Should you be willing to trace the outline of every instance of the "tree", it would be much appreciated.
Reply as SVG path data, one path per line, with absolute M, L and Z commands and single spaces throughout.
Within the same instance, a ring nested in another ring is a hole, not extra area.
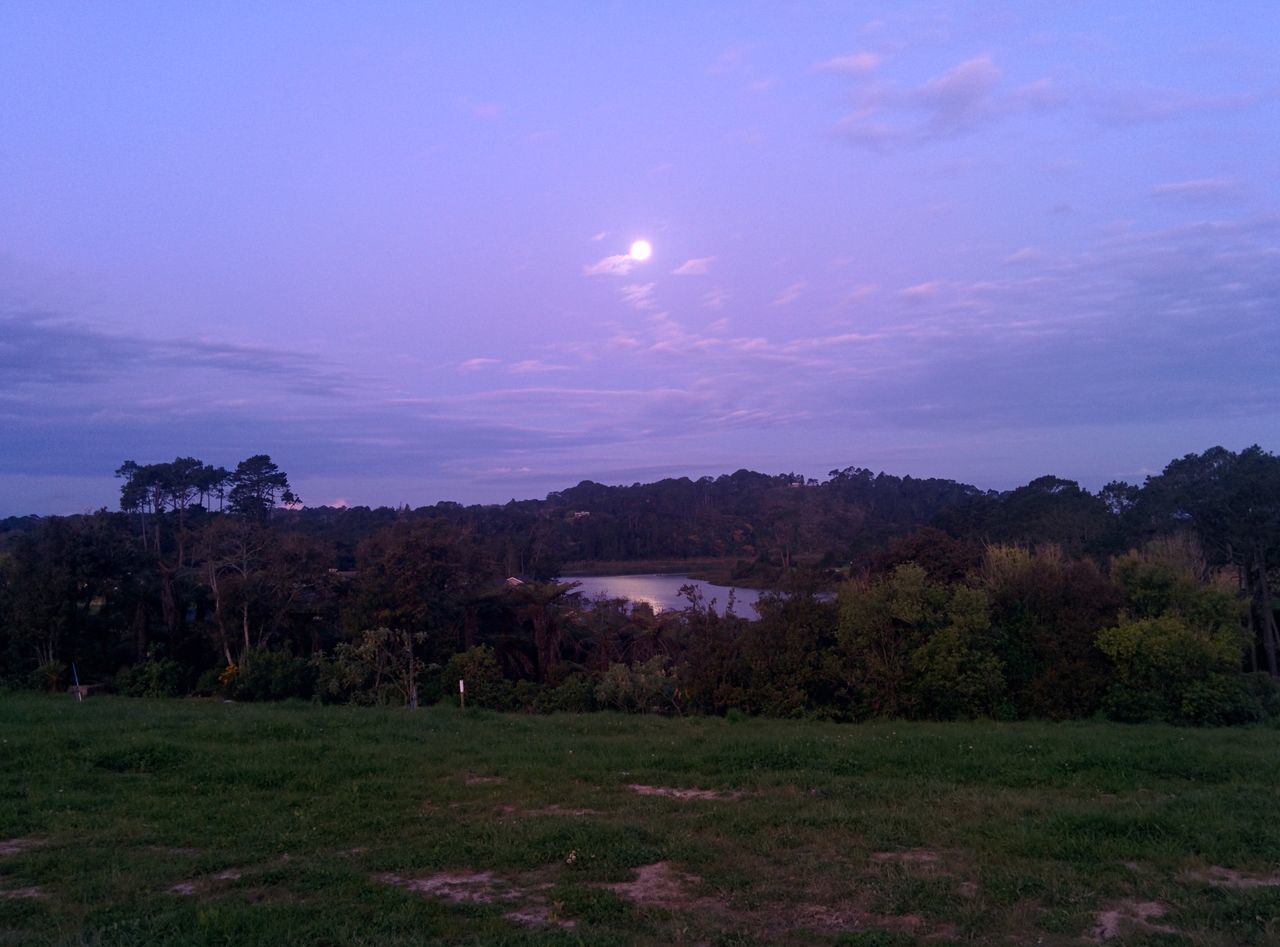
M 241 461 L 230 476 L 230 490 L 229 497 L 231 511 L 259 522 L 264 522 L 278 501 L 290 507 L 301 502 L 291 489 L 286 474 L 278 468 L 268 455 L 260 454 Z
M 1268 672 L 1274 677 L 1280 676 L 1280 632 L 1276 621 L 1272 571 L 1280 561 L 1280 459 L 1254 445 L 1237 454 L 1218 446 L 1171 462 L 1159 476 L 1148 478 L 1137 506 L 1153 529 L 1165 532 L 1193 527 L 1214 565 L 1235 567 L 1250 604 L 1249 620 L 1253 629 L 1254 655 L 1261 651 Z
M 550 581 L 522 583 L 508 590 L 517 603 L 517 614 L 520 619 L 529 621 L 533 628 L 539 679 L 544 682 L 559 663 L 564 605 L 579 586 L 578 582 L 566 583 Z
M 865 709 L 878 716 L 894 716 L 905 710 L 912 670 L 911 654 L 946 624 L 947 590 L 928 582 L 925 570 L 915 563 L 906 563 L 874 581 L 845 583 L 838 597 L 839 618 L 838 637 L 850 660 L 853 690 L 860 694 Z

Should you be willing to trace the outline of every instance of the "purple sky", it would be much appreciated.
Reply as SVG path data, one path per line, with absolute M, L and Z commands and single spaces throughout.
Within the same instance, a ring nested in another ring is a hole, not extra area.
M 849 464 L 1005 488 L 1049 472 L 1096 487 L 1115 477 L 1137 482 L 1175 457 L 1216 444 L 1280 446 L 1280 2 L 1012 3 L 106 3 L 0 2 L 0 515 L 116 506 L 115 466 L 192 455 L 224 465 L 269 452 L 308 504 L 482 502 L 539 496 L 586 478 L 612 483 L 753 469 L 821 475 Z M 655 250 L 644 264 L 625 257 L 642 236 Z

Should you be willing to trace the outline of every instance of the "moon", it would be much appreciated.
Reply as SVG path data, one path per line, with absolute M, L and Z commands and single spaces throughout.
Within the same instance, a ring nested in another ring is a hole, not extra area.
M 649 259 L 652 254 L 652 245 L 648 240 L 640 239 L 632 243 L 629 250 L 629 256 L 634 260 L 638 262 L 643 262 Z

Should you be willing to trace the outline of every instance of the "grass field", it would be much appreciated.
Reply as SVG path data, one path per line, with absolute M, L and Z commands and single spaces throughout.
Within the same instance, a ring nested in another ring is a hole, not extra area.
M 1280 943 L 1280 730 L 1199 731 L 1104 724 L 832 724 L 597 716 L 526 717 L 436 708 L 419 712 L 263 704 L 0 696 L 0 943 L 177 944 L 749 944 L 1085 943 L 1114 934 L 1114 943 L 1229 945 Z

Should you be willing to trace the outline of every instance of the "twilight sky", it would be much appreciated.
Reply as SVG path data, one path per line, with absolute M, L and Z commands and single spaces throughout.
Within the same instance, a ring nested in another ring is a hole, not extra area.
M 308 504 L 487 502 L 538 496 L 587 478 L 613 483 L 754 469 L 815 475 L 851 465 L 1007 488 L 1049 472 L 1096 487 L 1115 477 L 1137 482 L 1175 457 L 1212 446 L 1280 448 L 1280 10 L 1275 0 L 1040 3 L 759 2 L 531 3 L 110 3 L 0 2 L 0 514 L 75 512 L 118 501 L 117 465 L 192 455 L 229 466 L 251 453 L 271 453 Z M 649 261 L 626 256 L 636 238 L 653 242 Z

